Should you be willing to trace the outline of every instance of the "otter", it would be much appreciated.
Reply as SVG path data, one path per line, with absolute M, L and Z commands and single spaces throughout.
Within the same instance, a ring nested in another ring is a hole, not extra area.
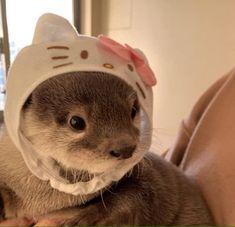
M 151 128 L 140 127 L 146 120 L 142 110 L 135 90 L 123 80 L 111 74 L 99 72 L 72 72 L 55 76 L 41 83 L 32 93 L 24 104 L 20 124 L 21 131 L 32 144 L 37 149 L 43 154 L 50 155 L 60 169 L 60 175 L 71 183 L 86 182 L 92 179 L 95 174 L 101 173 L 114 165 L 131 161 L 135 154 L 146 148 L 144 139 L 140 140 L 140 135 L 147 139 L 151 133 Z M 150 152 L 120 180 L 111 184 L 97 192 L 85 195 L 77 195 L 68 194 L 52 188 L 48 182 L 39 179 L 30 172 L 23 159 L 21 154 L 12 142 L 3 124 L 1 131 L 0 146 L 0 188 L 2 204 L 1 214 L 4 219 L 26 217 L 36 222 L 42 218 L 56 221 L 58 225 L 130 225 L 134 226 L 147 225 L 212 225 L 213 221 L 206 203 L 194 181 L 183 174 L 180 170 L 157 155 Z

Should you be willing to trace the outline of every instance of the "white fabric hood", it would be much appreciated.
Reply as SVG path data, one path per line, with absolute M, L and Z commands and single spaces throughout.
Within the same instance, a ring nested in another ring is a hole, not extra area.
M 64 192 L 76 195 L 93 193 L 101 189 L 109 184 L 113 181 L 117 181 L 143 157 L 144 153 L 140 154 L 134 162 L 109 172 L 95 177 L 91 180 L 87 182 L 80 182 L 73 184 L 69 184 L 66 180 L 59 176 L 58 170 L 53 164 L 53 160 L 49 157 L 42 157 L 33 147 L 20 130 L 20 118 L 22 107 L 27 98 L 38 85 L 44 81 L 52 77 L 69 72 L 82 71 L 98 71 L 110 73 L 124 80 L 129 84 L 137 91 L 141 106 L 148 118 L 150 127 L 152 123 L 152 90 L 151 86 L 156 82 L 152 72 L 147 63 L 142 53 L 133 49 L 128 46 L 123 46 L 105 37 L 101 37 L 97 38 L 79 35 L 68 21 L 61 17 L 51 14 L 46 14 L 41 16 L 37 24 L 32 45 L 26 47 L 20 51 L 10 69 L 7 80 L 7 92 L 4 116 L 7 129 L 12 140 L 21 153 L 28 167 L 32 173 L 40 179 L 49 181 L 52 187 Z M 70 57 L 56 61 L 52 60 L 58 57 L 66 54 Z

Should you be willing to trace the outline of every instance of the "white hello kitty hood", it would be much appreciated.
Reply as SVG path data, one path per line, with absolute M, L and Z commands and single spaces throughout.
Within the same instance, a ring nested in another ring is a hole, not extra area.
M 8 132 L 12 140 L 21 153 L 29 170 L 36 176 L 42 180 L 49 181 L 52 187 L 64 192 L 76 195 L 93 193 L 105 187 L 114 181 L 117 181 L 125 175 L 143 156 L 148 150 L 139 152 L 134 159 L 121 166 L 116 166 L 112 169 L 108 171 L 96 176 L 91 180 L 87 182 L 79 182 L 72 184 L 59 175 L 59 168 L 55 166 L 55 162 L 51 157 L 42 155 L 34 149 L 32 144 L 23 134 L 20 129 L 20 117 L 23 105 L 27 98 L 38 85 L 44 81 L 54 76 L 66 73 L 78 71 L 96 71 L 105 72 L 116 76 L 124 80 L 136 90 L 142 108 L 144 112 L 149 120 L 148 127 L 152 128 L 152 104 L 153 102 L 151 86 L 155 85 L 156 81 L 154 75 L 141 51 L 134 49 L 127 45 L 124 46 L 104 36 L 96 38 L 87 36 L 79 35 L 74 28 L 68 21 L 61 17 L 53 14 L 44 14 L 39 19 L 36 27 L 32 45 L 26 47 L 21 50 L 17 56 L 10 69 L 7 80 L 6 97 L 6 101 L 4 114 L 5 122 Z

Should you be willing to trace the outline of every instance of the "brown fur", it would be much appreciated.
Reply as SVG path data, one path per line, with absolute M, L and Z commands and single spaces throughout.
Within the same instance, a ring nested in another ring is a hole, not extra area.
M 170 225 L 212 225 L 213 222 L 207 207 L 204 202 L 198 189 L 194 183 L 186 177 L 174 166 L 166 162 L 161 158 L 149 152 L 143 161 L 133 169 L 132 175 L 123 179 L 117 184 L 103 194 L 103 199 L 98 198 L 92 201 L 82 208 L 80 208 L 76 215 L 66 220 L 63 224 L 74 225 L 97 225 L 101 226 L 112 225 L 148 226 L 153 225 L 165 226 Z M 71 212 L 76 212 L 73 208 Z
M 139 139 L 140 133 L 145 134 L 147 143 L 149 131 L 140 132 L 140 120 L 144 120 L 138 102 L 136 93 L 133 89 L 120 79 L 110 75 L 99 73 L 87 73 L 83 72 L 57 76 L 41 84 L 33 93 L 24 105 L 22 117 L 21 128 L 25 135 L 41 153 L 46 153 L 53 157 L 63 170 L 69 173 L 67 177 L 71 180 L 71 174 L 75 181 L 81 180 L 80 173 L 84 174 L 85 182 L 94 173 L 101 172 L 111 168 L 118 162 L 126 162 L 131 161 L 135 154 L 145 148 L 145 144 L 140 144 Z M 47 182 L 42 181 L 32 175 L 27 168 L 20 153 L 11 142 L 3 127 L 0 145 L 0 185 L 5 207 L 6 217 L 21 216 L 36 217 L 55 211 L 47 216 L 48 219 L 56 219 L 59 225 L 171 225 L 208 225 L 213 223 L 205 203 L 199 191 L 191 180 L 186 177 L 175 167 L 153 154 L 149 154 L 129 173 L 117 184 L 103 192 L 103 196 L 99 196 L 100 192 L 92 195 L 82 196 L 74 196 L 52 189 Z M 69 118 L 74 115 L 78 115 L 86 121 L 86 129 L 80 132 L 74 131 L 68 125 Z M 111 150 L 123 149 L 124 152 L 129 147 L 134 147 L 133 156 L 126 159 L 119 159 L 109 154 Z M 138 112 L 134 119 L 130 118 L 133 105 Z M 80 205 L 87 201 L 86 205 Z M 62 176 L 66 176 L 63 171 Z

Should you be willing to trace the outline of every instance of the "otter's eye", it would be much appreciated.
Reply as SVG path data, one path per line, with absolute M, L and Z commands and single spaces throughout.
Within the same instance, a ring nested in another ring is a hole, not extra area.
M 138 102 L 135 102 L 132 108 L 131 113 L 131 118 L 134 119 L 139 111 L 139 106 Z
M 76 130 L 84 130 L 86 126 L 86 124 L 84 120 L 80 117 L 76 116 L 72 116 L 69 122 L 71 127 Z

